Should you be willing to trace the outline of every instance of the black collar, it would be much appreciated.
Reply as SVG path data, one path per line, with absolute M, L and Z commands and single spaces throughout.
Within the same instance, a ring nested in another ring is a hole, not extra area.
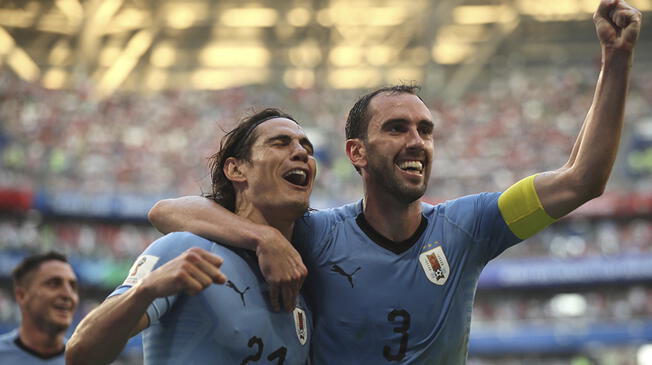
M 373 241 L 380 246 L 396 254 L 400 254 L 406 251 L 414 245 L 418 240 L 427 227 L 427 219 L 421 214 L 421 222 L 418 228 L 412 236 L 404 241 L 396 242 L 385 237 L 375 230 L 368 222 L 362 212 L 356 217 L 356 222 L 362 231 Z
M 14 341 L 14 342 L 17 346 L 26 352 L 32 355 L 41 359 L 46 360 L 60 356 L 64 353 L 65 349 L 65 345 L 63 346 L 61 350 L 55 353 L 47 355 L 40 353 L 24 344 L 18 335 Z

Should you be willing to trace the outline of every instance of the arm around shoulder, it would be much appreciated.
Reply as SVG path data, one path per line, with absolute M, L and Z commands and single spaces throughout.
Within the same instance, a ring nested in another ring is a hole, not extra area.
M 178 231 L 187 231 L 217 242 L 245 249 L 256 250 L 261 242 L 266 242 L 269 237 L 274 235 L 271 227 L 258 224 L 237 215 L 210 199 L 198 196 L 186 196 L 177 198 L 161 200 L 154 205 L 148 214 L 148 219 L 162 233 L 168 233 Z
M 278 297 L 282 295 L 285 309 L 289 311 L 294 308 L 294 299 L 298 294 L 304 280 L 307 275 L 307 270 L 299 254 L 290 242 L 276 229 L 267 225 L 256 224 L 247 219 L 237 215 L 209 199 L 196 196 L 189 196 L 180 198 L 158 201 L 150 211 L 148 216 L 152 224 L 163 233 L 175 231 L 187 231 L 223 244 L 255 251 L 258 257 L 262 274 L 270 285 L 270 299 L 272 306 L 275 310 L 280 309 Z

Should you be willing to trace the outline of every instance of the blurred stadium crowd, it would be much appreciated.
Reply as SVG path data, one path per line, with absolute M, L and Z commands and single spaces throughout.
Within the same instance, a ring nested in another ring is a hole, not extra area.
M 73 256 L 80 255 L 95 259 L 111 257 L 116 260 L 131 260 L 160 235 L 154 228 L 140 224 L 127 223 L 123 224 L 99 222 L 61 221 L 49 219 L 45 220 L 38 214 L 32 212 L 29 216 L 21 218 L 13 217 L 5 217 L 0 220 L 0 250 L 23 250 L 36 251 L 54 249 Z M 595 255 L 652 254 L 652 224 L 649 220 L 642 218 L 630 220 L 617 221 L 604 218 L 600 219 L 577 218 L 565 220 L 556 224 L 524 243 L 511 248 L 501 256 L 506 258 L 543 257 L 565 259 Z
M 48 90 L 5 73 L 0 73 L 0 189 L 30 190 L 36 192 L 56 193 L 134 195 L 151 197 L 150 201 L 180 195 L 196 195 L 207 189 L 206 158 L 217 149 L 220 136 L 250 109 L 276 105 L 298 117 L 315 145 L 319 171 L 312 203 L 317 209 L 359 199 L 361 191 L 359 180 L 343 152 L 345 114 L 358 93 L 353 91 L 289 90 L 280 88 L 274 92 L 253 87 L 214 91 L 181 91 L 147 94 L 117 93 L 105 100 L 92 99 L 87 84 L 72 90 Z M 535 172 L 553 169 L 565 162 L 591 100 L 597 69 L 596 65 L 539 71 L 514 69 L 493 78 L 485 87 L 455 101 L 425 99 L 436 117 L 436 156 L 426 201 L 436 202 L 475 192 L 503 190 L 512 183 Z M 0 252 L 60 250 L 84 268 L 83 283 L 105 292 L 120 282 L 134 257 L 160 234 L 142 221 L 114 221 L 105 217 L 69 218 L 29 211 L 22 213 L 0 212 Z M 520 323 L 558 324 L 568 320 L 584 322 L 652 319 L 652 288 L 644 282 L 634 286 L 568 288 L 574 297 L 560 297 L 563 293 L 549 290 L 535 295 L 536 289 L 505 293 L 480 292 L 475 308 L 473 330 Z M 597 256 L 650 255 L 652 248 L 652 204 L 627 211 L 617 218 L 608 217 L 598 208 L 564 219 L 527 242 L 507 251 L 500 260 L 525 258 L 574 259 Z M 627 107 L 627 124 L 619 158 L 607 194 L 647 195 L 652 184 L 652 154 L 639 153 L 652 145 L 652 72 L 634 75 Z M 20 316 L 7 286 L 0 291 L 0 321 L 7 329 L 15 325 Z M 80 318 L 103 299 L 100 294 L 83 300 L 78 314 Z M 425 85 L 424 95 L 435 85 Z
M 358 181 L 343 152 L 344 121 L 357 93 L 349 91 L 290 90 L 264 91 L 251 87 L 218 91 L 179 91 L 148 95 L 119 93 L 103 100 L 94 100 L 83 86 L 73 90 L 48 90 L 34 84 L 22 81 L 6 72 L 0 75 L 0 155 L 2 163 L 0 186 L 42 188 L 51 191 L 113 192 L 162 195 L 197 194 L 205 187 L 205 158 L 216 150 L 219 137 L 252 107 L 278 106 L 299 117 L 316 146 L 319 163 L 318 185 L 314 193 L 316 200 L 334 204 L 358 199 L 360 191 Z M 540 73 L 516 69 L 502 76 L 495 76 L 485 89 L 474 92 L 457 101 L 425 100 L 435 114 L 437 128 L 436 159 L 428 197 L 432 200 L 447 199 L 474 192 L 502 190 L 518 179 L 532 173 L 558 167 L 567 156 L 590 104 L 597 71 L 595 67 L 575 67 L 564 69 L 546 69 Z M 652 93 L 652 73 L 637 73 L 633 79 L 627 110 L 627 128 L 622 155 L 626 156 L 630 144 L 649 137 Z M 616 190 L 643 191 L 650 182 L 645 162 L 625 165 L 627 171 L 616 171 L 610 188 Z M 431 88 L 436 85 L 425 85 L 424 94 Z

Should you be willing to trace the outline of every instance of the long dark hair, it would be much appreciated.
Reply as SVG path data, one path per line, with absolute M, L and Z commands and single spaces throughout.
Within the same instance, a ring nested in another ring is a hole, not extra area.
M 251 162 L 251 153 L 252 147 L 256 141 L 258 136 L 255 130 L 258 125 L 268 120 L 276 118 L 285 118 L 293 121 L 298 124 L 294 117 L 275 108 L 268 108 L 244 118 L 239 122 L 238 126 L 229 132 L 221 139 L 219 151 L 209 157 L 209 166 L 212 184 L 211 189 L 211 193 L 204 195 L 231 211 L 235 211 L 235 190 L 232 183 L 224 173 L 224 164 L 229 157 L 233 157 L 239 160 Z

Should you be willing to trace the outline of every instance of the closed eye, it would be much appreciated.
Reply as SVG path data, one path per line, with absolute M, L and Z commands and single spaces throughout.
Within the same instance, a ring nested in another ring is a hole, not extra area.
M 289 145 L 292 143 L 293 137 L 286 135 L 278 135 L 268 139 L 267 142 L 270 146 L 277 147 L 284 147 Z M 302 138 L 298 141 L 305 150 L 306 150 L 309 155 L 314 155 L 314 148 L 311 142 L 306 138 Z
M 302 138 L 300 141 L 300 143 L 305 150 L 306 150 L 308 154 L 312 156 L 314 153 L 314 148 L 311 142 L 306 138 Z
M 284 135 L 280 135 L 267 139 L 267 143 L 272 146 L 276 146 L 280 147 L 289 145 L 292 139 L 290 136 Z

